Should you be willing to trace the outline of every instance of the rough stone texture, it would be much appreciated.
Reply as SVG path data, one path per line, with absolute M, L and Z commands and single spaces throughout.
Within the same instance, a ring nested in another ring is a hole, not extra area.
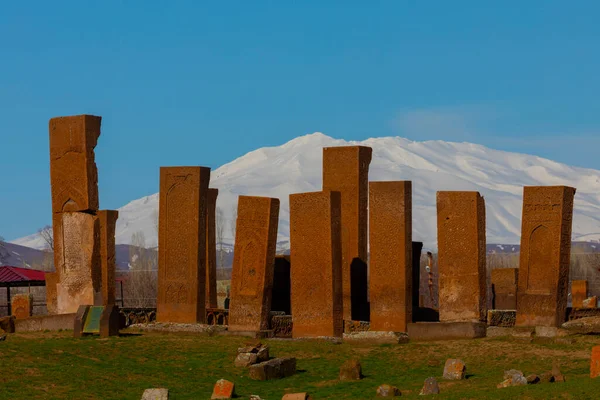
M 588 334 L 600 334 L 600 317 L 587 317 L 565 322 L 567 323 L 562 324 L 562 328 L 570 331 L 575 333 Z
M 559 337 L 563 337 L 568 335 L 571 333 L 567 330 L 555 327 L 537 326 L 535 328 L 535 333 L 536 337 L 546 337 L 550 338 Z
M 73 322 L 73 336 L 76 338 L 80 338 L 84 336 L 84 332 L 83 332 L 86 319 L 89 312 L 91 306 L 87 305 L 80 305 L 75 315 Z
M 341 251 L 341 198 L 339 192 L 319 192 L 295 194 L 290 195 L 290 230 L 291 256 L 294 266 L 291 272 L 293 329 L 292 333 L 294 338 L 307 337 L 341 337 L 343 333 L 343 319 Z
M 460 321 L 486 321 L 487 302 L 486 275 L 486 254 L 485 205 L 483 197 L 477 192 L 437 192 L 438 255 L 439 283 L 439 314 L 441 322 Z
M 76 312 L 80 305 L 93 305 L 96 297 L 101 296 L 101 286 L 100 233 L 100 225 L 98 220 L 94 215 L 78 212 L 63 212 L 62 217 L 62 233 L 59 263 L 55 265 L 60 277 L 60 281 L 57 285 L 57 310 L 59 314 L 72 313 Z
M 52 192 L 52 213 L 84 211 L 97 211 L 99 206 L 98 193 L 98 176 L 95 161 L 94 149 L 100 135 L 101 117 L 88 115 L 52 118 L 49 122 L 50 160 L 50 172 Z
M 118 306 L 113 304 L 105 306 L 100 319 L 100 336 L 104 338 L 112 336 L 117 336 L 119 333 L 120 321 L 119 310 Z
M 600 376 L 600 346 L 596 346 L 592 348 L 591 356 L 590 373 L 590 377 L 593 378 Z
M 329 147 L 323 148 L 323 191 L 337 191 L 341 193 L 341 226 L 343 293 L 343 318 L 347 320 L 358 320 L 362 318 L 352 318 L 352 290 L 351 275 L 352 263 L 366 264 L 367 258 L 367 231 L 368 177 L 368 172 L 373 150 L 369 147 L 357 146 L 345 146 L 343 147 Z M 359 302 L 363 291 L 366 299 L 367 281 L 354 283 L 359 286 L 354 292 L 360 296 L 355 301 Z M 360 304 L 355 304 L 360 308 Z
M 169 398 L 169 390 L 165 388 L 155 388 L 153 389 L 146 389 L 143 394 L 142 399 L 143 400 L 168 400 Z
M 524 187 L 521 245 L 518 287 L 518 301 L 517 326 L 559 326 L 565 321 L 568 291 L 573 203 L 575 192 L 574 188 L 563 186 L 550 186 L 546 187 Z
M 420 395 L 431 395 L 438 394 L 440 393 L 440 389 L 437 381 L 434 377 L 430 377 L 425 380 L 424 385 L 420 393 Z
M 159 230 L 157 318 L 158 322 L 205 323 L 206 253 L 206 208 L 210 175 L 210 167 L 160 167 Z
M 12 297 L 11 302 L 11 314 L 15 316 L 18 319 L 25 319 L 31 317 L 33 310 L 33 296 L 30 294 L 17 294 Z
M 269 347 L 258 342 L 253 344 L 249 344 L 245 347 L 238 349 L 238 354 L 234 363 L 236 367 L 248 367 L 255 364 L 269 360 Z
M 588 292 L 588 284 L 587 280 L 573 280 L 571 283 L 571 290 L 572 308 L 582 308 L 584 300 L 588 298 L 587 294 Z
M 534 374 L 533 374 L 526 377 L 527 384 L 537 384 L 540 382 L 540 378 L 538 375 Z
M 0 318 L 0 330 L 1 330 L 7 333 L 14 333 L 15 331 L 15 322 L 16 318 L 13 316 L 6 316 L 8 317 L 4 317 Z
M 234 383 L 223 379 L 221 379 L 215 384 L 211 398 L 211 400 L 230 399 L 235 396 L 235 387 Z
M 239 196 L 236 229 L 236 234 L 231 284 L 231 297 L 229 317 L 229 331 L 260 331 L 269 329 L 269 315 L 271 308 L 274 263 L 279 213 L 279 200 L 274 198 L 243 196 Z
M 482 322 L 419 322 L 408 324 L 408 335 L 411 340 L 441 340 L 468 339 L 486 337 L 486 323 Z
M 370 258 L 369 262 L 370 274 L 370 305 L 371 309 L 370 329 L 374 331 L 385 331 L 406 332 L 408 323 L 412 322 L 413 281 L 412 274 L 412 186 L 410 181 L 397 181 L 393 182 L 369 182 L 369 222 Z
M 401 396 L 401 391 L 396 387 L 387 384 L 383 384 L 378 387 L 376 393 L 378 398 L 379 397 L 396 397 Z
M 254 380 L 258 380 L 262 381 L 275 379 L 279 379 L 294 375 L 296 372 L 296 358 L 276 358 L 271 360 L 253 365 L 249 369 L 249 377 Z
M 587 298 L 583 301 L 582 306 L 584 308 L 597 308 L 598 301 L 597 300 L 597 296 L 593 296 L 588 298 Z
M 57 285 L 59 282 L 58 278 L 60 278 L 56 272 L 45 272 L 46 290 L 46 305 L 48 313 L 52 315 L 57 313 Z
M 244 367 L 242 368 L 248 367 L 257 363 L 258 361 L 258 355 L 254 353 L 242 353 L 238 354 L 233 364 L 237 367 Z
M 503 388 L 513 386 L 520 386 L 528 384 L 528 380 L 524 376 L 522 372 L 517 370 L 512 369 L 504 372 L 504 381 L 497 385 L 498 388 Z
M 101 294 L 100 298 L 96 298 L 94 305 L 101 306 L 115 305 L 115 276 L 116 272 L 115 257 L 115 233 L 116 223 L 119 215 L 118 211 L 112 210 L 102 210 L 97 212 L 97 218 L 99 222 L 100 238 L 100 245 L 101 287 Z
M 508 327 L 512 327 L 515 325 L 516 317 L 516 310 L 507 310 L 501 309 L 499 310 L 488 310 L 488 315 L 487 322 L 488 326 Z
M 443 375 L 444 379 L 453 380 L 460 380 L 465 379 L 466 373 L 466 365 L 462 360 L 458 359 L 448 359 L 445 364 Z
M 218 308 L 217 291 L 217 269 L 216 246 L 216 205 L 218 194 L 218 189 L 210 188 L 208 190 L 206 217 L 206 301 L 206 308 Z
M 359 361 L 355 359 L 351 359 L 346 361 L 340 368 L 339 378 L 341 381 L 362 380 L 362 370 L 361 365 Z
M 518 268 L 496 268 L 491 271 L 492 289 L 493 295 L 492 308 L 498 310 L 516 310 L 518 272 Z
M 52 331 L 73 329 L 74 323 L 75 313 L 70 314 L 60 314 L 40 316 L 34 316 L 30 318 L 15 321 L 14 328 L 17 332 L 42 332 L 47 330 Z
M 374 344 L 401 344 L 409 342 L 409 336 L 405 333 L 398 332 L 374 331 L 365 331 L 361 332 L 348 333 L 344 333 L 343 338 L 344 342 L 360 342 Z
M 552 373 L 553 372 L 547 371 L 549 372 L 546 372 L 541 375 L 540 376 L 540 383 L 550 383 L 555 382 L 555 379 Z
M 311 396 L 307 393 L 295 393 L 293 394 L 287 394 L 282 397 L 282 400 L 311 400 Z
M 285 315 L 291 315 L 291 265 L 289 256 L 280 255 L 275 256 L 273 285 L 271 311 L 281 311 L 285 313 Z

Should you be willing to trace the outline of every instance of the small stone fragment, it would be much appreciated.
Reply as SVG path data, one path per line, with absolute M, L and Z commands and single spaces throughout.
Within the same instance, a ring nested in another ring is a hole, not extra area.
M 253 353 L 240 353 L 236 358 L 234 363 L 236 367 L 249 367 L 252 365 L 256 364 L 258 360 L 258 358 L 257 354 Z
M 221 379 L 215 384 L 211 398 L 211 400 L 215 400 L 230 399 L 234 397 L 235 391 L 235 387 L 234 383 L 223 379 Z
M 377 389 L 377 397 L 394 397 L 401 396 L 401 393 L 399 389 L 393 386 L 386 384 L 382 384 L 384 385 L 380 385 Z
M 465 379 L 466 373 L 466 365 L 462 360 L 458 359 L 448 359 L 445 364 L 443 375 L 444 379 L 453 380 L 460 380 Z
M 554 382 L 554 377 L 552 373 L 553 372 L 546 372 L 541 375 L 540 376 L 540 383 L 550 383 Z
M 279 379 L 294 375 L 296 372 L 296 358 L 276 358 L 271 360 L 257 364 L 251 366 L 249 370 L 249 378 L 262 381 L 274 379 Z
M 261 396 L 256 395 L 251 395 L 249 399 L 250 400 L 264 400 L 259 397 Z
M 561 373 L 559 365 L 557 361 L 554 361 L 553 363 L 552 374 L 554 378 L 554 382 L 565 382 L 565 378 L 563 374 Z
M 165 388 L 154 388 L 152 389 L 146 389 L 143 394 L 142 399 L 143 400 L 168 400 L 169 398 L 169 390 Z
M 524 377 L 522 371 L 512 369 L 504 372 L 504 381 L 497 385 L 498 388 L 503 388 L 511 386 L 527 385 L 527 379 Z
M 292 394 L 287 394 L 282 397 L 282 400 L 310 400 L 312 399 L 310 395 L 307 393 L 296 393 Z
M 430 377 L 425 380 L 424 385 L 420 393 L 420 395 L 426 395 L 439 394 L 440 392 L 439 386 L 437 381 L 434 377 Z
M 361 365 L 359 361 L 355 359 L 352 359 L 347 361 L 341 366 L 339 375 L 339 379 L 343 381 L 354 380 L 358 380 L 362 379 L 362 372 Z
M 597 296 L 593 296 L 583 300 L 582 306 L 583 304 L 583 308 L 597 308 L 598 304 Z
M 532 375 L 527 376 L 526 381 L 527 379 L 527 384 L 536 384 L 540 382 L 540 377 L 537 375 L 536 374 L 532 374 Z

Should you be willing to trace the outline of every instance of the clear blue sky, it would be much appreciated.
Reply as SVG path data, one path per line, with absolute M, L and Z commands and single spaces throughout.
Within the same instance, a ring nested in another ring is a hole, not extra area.
M 397 135 L 416 140 L 437 139 L 474 142 L 500 149 L 531 153 L 575 165 L 600 169 L 600 23 L 599 1 L 301 1 L 109 1 L 4 1 L 0 6 L 0 233 L 8 240 L 29 234 L 51 221 L 47 124 L 50 117 L 87 113 L 103 116 L 102 135 L 96 150 L 102 208 L 118 208 L 129 201 L 158 191 L 159 165 L 203 165 L 215 168 L 258 147 L 281 144 L 302 134 L 320 131 L 335 137 L 350 139 Z

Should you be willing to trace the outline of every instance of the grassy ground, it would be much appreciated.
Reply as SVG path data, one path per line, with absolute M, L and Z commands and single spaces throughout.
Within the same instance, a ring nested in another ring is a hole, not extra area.
M 140 399 L 144 389 L 154 387 L 168 387 L 173 399 L 209 399 L 214 382 L 222 378 L 234 381 L 241 399 L 256 394 L 267 400 L 278 400 L 287 392 L 308 391 L 316 399 L 374 399 L 378 384 L 388 383 L 401 389 L 403 398 L 417 398 L 425 379 L 433 375 L 439 380 L 442 393 L 438 398 L 449 399 L 600 399 L 600 379 L 589 379 L 590 348 L 600 343 L 600 338 L 579 335 L 574 344 L 559 344 L 552 341 L 528 343 L 517 339 L 500 338 L 391 345 L 355 345 L 318 342 L 265 341 L 271 346 L 271 356 L 292 356 L 297 358 L 299 373 L 292 377 L 276 381 L 259 382 L 248 379 L 246 370 L 232 366 L 237 350 L 247 339 L 221 336 L 210 337 L 191 334 L 161 333 L 132 334 L 108 339 L 93 338 L 73 339 L 70 332 L 13 334 L 0 344 L 0 398 L 21 399 Z M 505 369 L 521 369 L 525 375 L 535 373 L 540 374 L 551 369 L 553 360 L 557 360 L 567 381 L 563 383 L 544 384 L 502 389 L 496 389 Z M 350 357 L 360 358 L 366 378 L 356 382 L 340 382 L 337 378 L 340 365 Z M 468 380 L 446 382 L 441 378 L 446 358 L 461 358 L 467 363 Z

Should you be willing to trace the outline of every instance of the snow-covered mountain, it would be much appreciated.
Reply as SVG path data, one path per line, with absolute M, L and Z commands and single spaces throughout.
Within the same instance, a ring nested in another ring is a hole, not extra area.
M 439 141 L 417 142 L 398 137 L 373 138 L 362 141 L 348 141 L 332 138 L 320 133 L 313 133 L 292 140 L 280 146 L 262 148 L 251 152 L 213 171 L 210 186 L 219 189 L 218 206 L 222 211 L 225 228 L 225 242 L 232 243 L 231 221 L 237 202 L 237 195 L 254 195 L 276 197 L 281 201 L 278 241 L 280 250 L 289 246 L 289 216 L 288 197 L 290 193 L 317 191 L 321 189 L 322 160 L 322 148 L 329 146 L 364 145 L 374 148 L 369 175 L 370 180 L 411 180 L 413 184 L 413 239 L 423 241 L 428 248 L 436 248 L 436 190 L 477 190 L 485 197 L 487 220 L 487 243 L 519 244 L 520 235 L 523 185 L 567 185 L 576 187 L 573 239 L 580 241 L 596 241 L 600 239 L 600 171 L 574 167 L 534 156 L 494 150 L 476 144 Z M 144 233 L 147 247 L 157 246 L 157 221 L 158 193 L 131 202 L 120 209 L 116 238 L 117 244 L 129 244 L 133 233 L 140 231 Z M 24 246 L 43 248 L 41 239 L 35 234 L 13 242 Z

